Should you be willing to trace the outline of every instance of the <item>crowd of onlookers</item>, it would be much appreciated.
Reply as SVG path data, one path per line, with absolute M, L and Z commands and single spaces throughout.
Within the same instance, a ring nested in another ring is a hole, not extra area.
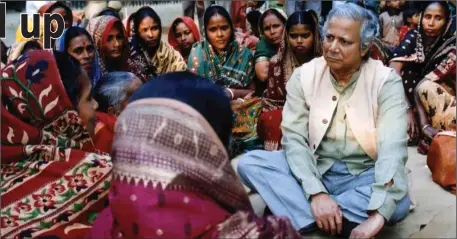
M 294 238 L 317 229 L 330 233 L 359 238 L 372 238 L 387 223 L 396 223 L 404 219 L 415 203 L 408 193 L 407 146 L 417 145 L 420 153 L 436 156 L 437 136 L 449 137 L 455 142 L 456 112 L 455 89 L 455 1 L 422 2 L 414 1 L 352 1 L 183 1 L 183 16 L 177 17 L 169 26 L 164 26 L 154 7 L 144 6 L 128 16 L 121 17 L 120 10 L 107 7 L 90 16 L 75 12 L 64 2 L 47 2 L 38 9 L 38 14 L 57 13 L 63 16 L 66 28 L 60 38 L 52 40 L 52 49 L 43 49 L 43 25 L 38 39 L 24 38 L 18 26 L 14 45 L 7 47 L 1 41 L 2 126 L 1 211 L 2 237 L 115 238 L 187 238 L 191 237 L 232 238 Z M 272 215 L 258 218 L 254 213 L 242 184 L 261 195 Z M 432 174 L 449 175 L 450 166 L 431 167 Z M 455 191 L 455 173 L 453 178 L 436 182 Z M 230 165 L 230 159 L 241 157 L 237 175 Z

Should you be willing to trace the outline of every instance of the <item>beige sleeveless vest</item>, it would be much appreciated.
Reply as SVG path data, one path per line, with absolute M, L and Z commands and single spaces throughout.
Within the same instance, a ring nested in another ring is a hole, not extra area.
M 368 156 L 374 160 L 377 158 L 376 143 L 376 124 L 378 105 L 378 95 L 386 80 L 393 70 L 383 65 L 381 61 L 370 59 L 362 64 L 359 78 L 351 97 L 344 104 L 349 125 L 356 139 Z M 320 143 L 325 135 L 330 124 L 339 99 L 340 95 L 334 88 L 331 81 L 329 68 L 324 58 L 320 57 L 315 59 L 301 67 L 301 84 L 307 104 L 310 109 L 309 122 L 309 146 L 314 154 Z

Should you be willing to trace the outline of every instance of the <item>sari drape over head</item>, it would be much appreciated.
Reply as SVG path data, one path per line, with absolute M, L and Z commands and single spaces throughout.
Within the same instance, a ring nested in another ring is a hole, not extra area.
M 91 80 L 92 86 L 95 87 L 95 86 L 102 75 L 102 72 L 100 68 L 100 62 L 99 57 L 97 52 L 95 52 L 95 56 L 93 61 L 92 64 L 91 72 L 87 72 Z M 75 26 L 65 29 L 61 36 L 56 40 L 54 47 L 56 51 L 63 52 L 67 52 L 68 49 L 65 48 L 65 38 L 66 40 L 68 30 L 72 28 L 78 28 L 82 29 L 85 31 L 87 31 L 83 28 Z M 94 43 L 92 38 L 90 39 L 94 45 L 94 47 L 96 47 Z
M 190 30 L 196 42 L 200 41 L 200 34 L 197 26 L 192 18 L 184 16 L 176 18 L 172 23 L 171 26 L 175 25 L 174 24 L 177 20 L 181 20 Z M 177 38 L 174 32 L 173 31 L 169 31 L 168 36 L 168 42 L 174 49 L 182 54 L 181 50 L 178 45 Z M 186 62 L 187 62 L 187 57 L 182 56 Z M 173 28 L 171 27 L 170 27 L 171 30 Z
M 2 238 L 31 238 L 41 236 L 64 238 L 79 238 L 84 236 L 97 214 L 104 208 L 110 184 L 112 166 L 110 157 L 95 153 L 91 138 L 66 92 L 52 52 L 45 50 L 35 50 L 23 55 L 11 64 L 2 69 L 1 87 L 2 91 L 1 132 L 2 141 L 1 148 L 1 224 Z
M 118 69 L 115 69 L 115 71 L 129 71 L 128 64 L 127 64 L 130 53 L 129 48 L 128 38 L 122 23 L 118 18 L 111 16 L 99 16 L 91 19 L 87 27 L 87 30 L 92 37 L 99 56 L 99 63 L 101 74 L 101 76 L 105 75 L 109 72 L 106 63 L 106 56 L 104 56 L 104 48 L 107 43 L 107 38 L 109 33 L 117 22 L 121 28 L 121 31 L 123 35 L 124 48 L 122 53 L 122 57 L 121 61 L 119 65 L 122 68 Z
M 202 115 L 192 107 L 180 101 L 164 98 L 146 98 L 130 103 L 118 118 L 113 153 L 115 161 L 113 186 L 110 196 L 110 205 L 97 219 L 89 238 L 242 238 L 299 238 L 287 219 L 271 217 L 267 219 L 256 218 L 243 187 L 231 166 L 230 161 L 224 146 L 214 130 Z

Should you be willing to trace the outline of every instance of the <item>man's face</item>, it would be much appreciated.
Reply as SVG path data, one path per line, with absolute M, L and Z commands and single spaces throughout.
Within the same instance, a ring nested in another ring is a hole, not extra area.
M 347 72 L 356 69 L 360 66 L 363 56 L 366 54 L 367 50 L 361 52 L 361 41 L 360 36 L 361 26 L 361 22 L 339 17 L 332 17 L 327 26 L 323 43 L 323 49 L 324 57 L 331 70 L 335 72 Z

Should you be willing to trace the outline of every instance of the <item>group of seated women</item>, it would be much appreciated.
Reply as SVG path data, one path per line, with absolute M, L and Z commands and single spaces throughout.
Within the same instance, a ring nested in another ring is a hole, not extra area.
M 117 15 L 107 11 L 91 19 L 86 28 L 72 25 L 72 11 L 60 1 L 43 6 L 39 13 L 59 13 L 64 16 L 66 28 L 62 36 L 53 42 L 53 51 L 44 50 L 41 40 L 19 38 L 9 52 L 6 64 L 1 70 L 2 111 L 1 224 L 3 238 L 54 236 L 61 238 L 147 238 L 156 237 L 179 238 L 199 237 L 224 238 L 294 238 L 299 237 L 287 218 L 259 218 L 255 216 L 243 187 L 230 165 L 230 159 L 245 152 L 259 148 L 272 151 L 281 149 L 281 128 L 282 112 L 286 99 L 286 83 L 296 68 L 322 55 L 321 36 L 318 15 L 312 10 L 295 12 L 288 17 L 280 9 L 270 9 L 263 13 L 259 22 L 260 38 L 253 52 L 239 41 L 229 13 L 222 7 L 214 5 L 205 10 L 203 36 L 191 18 L 179 17 L 172 23 L 167 41 L 162 40 L 162 23 L 157 13 L 151 7 L 142 7 L 123 22 Z M 402 76 L 409 105 L 409 133 L 411 142 L 425 135 L 425 146 L 439 130 L 455 130 L 455 67 L 456 53 L 452 14 L 444 2 L 432 2 L 423 11 L 418 29 L 410 30 L 401 44 L 393 51 L 390 65 Z

